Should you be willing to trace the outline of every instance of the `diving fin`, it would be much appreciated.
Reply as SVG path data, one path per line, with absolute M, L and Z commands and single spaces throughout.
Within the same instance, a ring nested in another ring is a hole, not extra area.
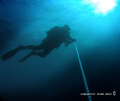
M 13 56 L 19 51 L 23 49 L 23 46 L 21 45 L 16 48 L 17 49 L 12 50 L 1 56 L 2 60 L 4 61 L 12 57 Z
M 10 58 L 16 54 L 16 51 L 14 50 L 12 50 L 10 51 L 5 54 L 1 56 L 2 60 L 4 61 Z

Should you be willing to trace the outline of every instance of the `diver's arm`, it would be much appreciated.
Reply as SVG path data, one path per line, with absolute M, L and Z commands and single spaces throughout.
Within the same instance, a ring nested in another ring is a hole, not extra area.
M 75 42 L 76 42 L 76 39 L 74 39 L 70 36 L 68 36 L 68 40 L 72 42 L 70 43 Z
M 65 40 L 64 43 L 65 46 L 67 47 L 71 42 L 69 40 Z
M 64 41 L 64 45 L 67 46 L 72 43 L 77 41 L 75 40 L 77 39 L 73 39 L 70 37 Z

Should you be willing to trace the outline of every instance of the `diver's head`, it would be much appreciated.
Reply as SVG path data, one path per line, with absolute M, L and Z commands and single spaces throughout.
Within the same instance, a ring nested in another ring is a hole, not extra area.
M 64 25 L 63 28 L 64 30 L 69 31 L 71 30 L 69 26 L 68 25 Z

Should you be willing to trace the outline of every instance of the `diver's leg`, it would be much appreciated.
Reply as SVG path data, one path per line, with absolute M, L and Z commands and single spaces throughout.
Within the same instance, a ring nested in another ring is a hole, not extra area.
M 32 55 L 34 55 L 32 54 L 36 52 L 33 50 L 32 52 L 20 60 L 19 61 L 19 62 L 23 62 L 24 61 Z
M 48 48 L 50 49 L 46 49 L 42 52 L 38 51 L 40 52 L 35 52 L 35 50 L 34 50 L 29 54 L 20 60 L 19 62 L 23 62 L 24 61 L 28 58 L 33 55 L 37 55 L 43 58 L 51 52 L 54 48 Z
M 37 55 L 43 58 L 47 56 L 45 55 L 47 55 L 55 48 L 47 48 L 49 49 L 44 49 L 43 52 L 38 52 L 32 53 L 35 55 Z
M 21 50 L 27 49 L 38 50 L 42 50 L 43 48 L 43 44 L 41 44 L 37 46 L 31 45 L 24 46 L 22 45 L 19 46 L 13 50 L 12 50 L 1 56 L 2 60 L 4 60 L 4 61 L 10 58 L 15 55 L 15 54 Z
M 37 46 L 33 45 L 22 46 L 21 50 L 27 49 L 36 50 L 41 50 L 45 47 L 43 46 L 45 45 L 41 44 Z
M 48 49 L 44 49 L 43 52 L 39 51 L 39 52 L 32 51 L 31 54 L 32 55 L 37 55 L 44 58 L 44 57 L 50 53 L 54 48 L 46 48 Z

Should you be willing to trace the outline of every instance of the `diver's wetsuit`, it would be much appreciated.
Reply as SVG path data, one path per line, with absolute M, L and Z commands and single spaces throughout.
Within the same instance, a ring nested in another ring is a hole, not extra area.
M 19 46 L 15 49 L 10 51 L 2 56 L 2 59 L 5 60 L 11 57 L 17 53 L 18 51 L 26 49 L 30 49 L 33 50 L 33 51 L 22 59 L 19 61 L 21 62 L 23 61 L 32 55 L 37 55 L 44 58 L 44 57 L 50 53 L 55 47 L 57 49 L 62 43 L 66 44 L 64 45 L 67 46 L 71 43 L 76 41 L 76 39 L 72 39 L 69 34 L 70 34 L 70 29 L 68 25 L 66 25 L 62 27 L 56 26 L 49 31 L 47 31 L 47 36 L 46 38 L 42 40 L 42 44 L 41 44 L 37 46 L 31 45 L 23 46 L 21 45 Z M 41 50 L 43 51 L 40 51 Z

